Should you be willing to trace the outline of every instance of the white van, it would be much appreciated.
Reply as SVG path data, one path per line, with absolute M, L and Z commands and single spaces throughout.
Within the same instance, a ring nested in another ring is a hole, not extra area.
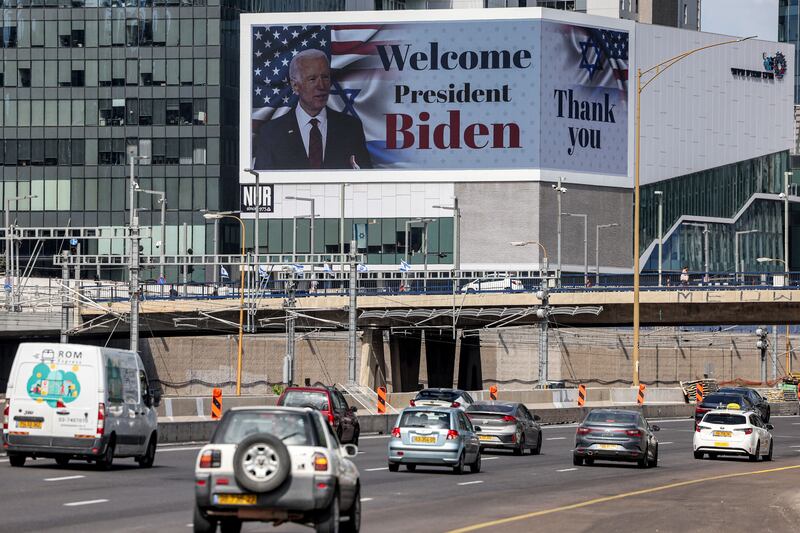
M 8 454 L 11 466 L 23 466 L 27 457 L 53 457 L 59 465 L 65 465 L 73 458 L 96 462 L 100 468 L 109 469 L 115 457 L 134 457 L 143 468 L 153 466 L 157 442 L 157 396 L 149 387 L 147 376 L 139 355 L 133 351 L 74 344 L 42 343 L 21 343 L 17 351 L 9 378 L 3 417 L 4 447 Z

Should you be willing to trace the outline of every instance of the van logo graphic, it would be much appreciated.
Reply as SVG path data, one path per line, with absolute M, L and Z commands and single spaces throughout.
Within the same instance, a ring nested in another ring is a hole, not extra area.
M 62 407 L 78 398 L 80 391 L 80 384 L 75 373 L 71 371 L 54 370 L 44 363 L 39 363 L 34 368 L 32 374 L 27 383 L 27 390 L 30 397 L 38 402 L 45 402 L 53 408 Z

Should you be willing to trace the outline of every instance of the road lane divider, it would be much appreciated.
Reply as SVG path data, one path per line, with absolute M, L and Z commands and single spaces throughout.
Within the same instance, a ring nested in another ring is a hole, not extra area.
M 566 440 L 567 437 L 550 437 L 548 438 L 544 439 L 548 441 L 561 440 Z
M 69 507 L 81 506 L 97 504 L 101 503 L 105 503 L 109 501 L 108 499 L 98 499 L 94 500 L 88 500 L 75 502 L 65 503 L 62 505 Z
M 373 498 L 367 497 L 365 498 L 361 498 L 360 500 L 362 503 L 365 502 L 373 501 Z
M 371 472 L 388 470 L 388 467 L 378 467 L 380 468 L 375 468 L 365 469 L 366 472 Z
M 567 468 L 563 469 L 559 469 L 555 471 L 557 472 L 566 472 L 575 471 L 578 469 L 576 468 Z
M 659 492 L 682 487 L 726 479 L 779 472 L 800 469 L 800 464 L 794 465 L 753 471 L 733 473 L 683 481 L 599 498 L 592 499 L 563 506 L 531 512 L 476 524 L 448 531 L 448 533 L 465 533 L 521 521 L 537 517 L 586 507 L 627 498 Z
M 86 477 L 83 475 L 72 475 L 68 476 L 65 476 L 49 478 L 44 478 L 44 481 L 48 482 L 61 481 L 80 479 Z
M 476 481 L 463 482 L 456 484 L 460 486 L 461 486 L 477 484 L 481 484 L 485 482 L 481 480 L 478 480 Z

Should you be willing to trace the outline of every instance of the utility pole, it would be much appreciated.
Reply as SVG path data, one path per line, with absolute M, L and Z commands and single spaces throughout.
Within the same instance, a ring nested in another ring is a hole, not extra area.
M 69 266 L 67 262 L 69 251 L 63 249 L 62 254 L 64 261 L 62 264 L 62 286 L 61 290 L 62 296 L 62 317 L 60 337 L 60 343 L 67 343 L 69 340 L 67 333 L 71 324 L 70 310 L 72 306 L 69 299 L 69 293 L 68 289 L 69 283 Z
M 294 374 L 295 346 L 295 317 L 294 310 L 296 302 L 295 296 L 296 292 L 296 271 L 293 267 L 291 280 L 289 280 L 288 297 L 286 302 L 285 309 L 287 320 L 286 329 L 287 339 L 286 352 L 283 367 L 283 381 L 287 386 L 291 386 L 293 382 Z
M 219 255 L 218 244 L 219 218 L 214 218 L 213 235 L 213 251 L 214 255 L 213 274 L 213 282 L 216 287 L 219 280 L 219 264 L 217 259 Z
M 662 286 L 662 276 L 663 254 L 663 191 L 659 190 L 655 190 L 654 193 L 658 199 L 658 283 L 659 287 Z
M 567 192 L 566 188 L 562 186 L 562 177 L 558 177 L 557 185 L 551 185 L 557 194 L 557 269 L 556 276 L 560 283 L 562 267 L 561 243 L 562 227 L 562 195 Z
M 355 384 L 356 382 L 357 328 L 357 267 L 356 240 L 352 238 L 351 242 L 349 258 L 350 278 L 349 297 L 350 295 L 349 308 L 349 327 L 348 360 L 348 380 L 349 384 Z
M 136 191 L 139 187 L 135 180 L 134 169 L 134 165 L 135 161 L 148 158 L 145 156 L 138 156 L 130 154 L 129 160 L 130 164 L 130 182 L 129 186 L 130 218 L 130 260 L 129 269 L 130 273 L 129 280 L 130 306 L 130 350 L 138 352 L 139 328 L 139 302 L 138 298 L 139 294 L 139 232 L 138 217 L 136 213 Z
M 188 224 L 184 222 L 182 226 L 183 242 L 182 247 L 182 251 L 183 255 L 188 257 Z M 188 293 L 187 283 L 188 281 L 188 264 L 184 264 L 182 267 L 182 285 L 183 283 L 182 291 L 185 297 Z
M 549 342 L 549 306 L 548 267 L 547 258 L 545 257 L 542 262 L 542 268 L 540 274 L 541 280 L 540 289 L 535 296 L 542 302 L 536 313 L 537 317 L 541 319 L 540 326 L 538 383 L 540 388 L 546 388 L 548 381 L 548 360 L 549 356 L 548 352 Z

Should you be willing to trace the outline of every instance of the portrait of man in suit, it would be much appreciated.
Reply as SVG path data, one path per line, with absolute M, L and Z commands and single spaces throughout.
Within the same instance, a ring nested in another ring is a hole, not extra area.
M 372 169 L 372 162 L 368 152 L 362 123 L 359 119 L 334 110 L 327 106 L 331 87 L 330 65 L 326 53 L 316 49 L 307 49 L 294 56 L 289 67 L 289 79 L 292 90 L 298 97 L 298 104 L 287 113 L 267 122 L 261 127 L 253 142 L 254 170 L 341 169 Z

